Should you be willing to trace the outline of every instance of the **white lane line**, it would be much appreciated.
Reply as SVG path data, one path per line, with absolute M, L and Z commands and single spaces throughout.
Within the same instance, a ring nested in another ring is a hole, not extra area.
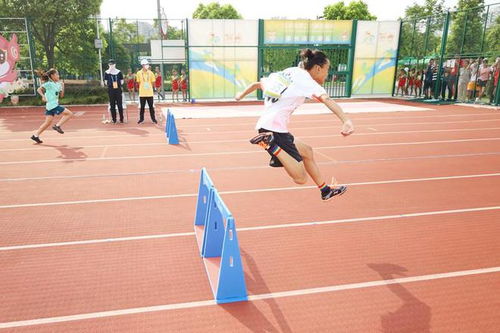
M 100 156 L 101 159 L 104 158 L 106 153 L 107 153 L 108 149 L 109 146 L 105 145 Z
M 356 132 L 356 136 L 386 135 L 398 134 L 417 133 L 429 133 L 452 132 L 475 131 L 492 130 L 496 130 L 500 129 L 500 127 L 490 127 L 488 128 L 467 128 L 436 130 L 420 130 L 394 131 L 376 132 L 362 133 Z M 131 138 L 131 134 L 125 134 L 123 135 L 114 135 L 92 136 L 69 136 L 65 137 L 65 140 L 72 139 L 98 139 L 105 138 L 109 139 L 120 138 Z M 237 142 L 248 141 L 248 139 L 238 139 L 236 140 L 215 140 L 193 141 L 188 141 L 188 143 L 216 143 Z M 299 138 L 309 138 L 330 137 L 333 135 L 323 135 L 309 136 L 295 135 Z M 27 141 L 26 139 L 0 139 L 0 142 Z M 147 137 L 164 137 L 164 133 L 148 133 Z M 118 146 L 128 146 L 128 144 L 121 144 Z M 254 134 L 254 132 L 249 131 L 250 135 Z M 86 147 L 92 147 L 91 145 Z
M 488 122 L 499 121 L 500 123 L 500 118 L 493 120 L 490 119 L 480 120 L 454 121 L 450 122 L 435 122 L 413 123 L 397 123 L 375 124 L 378 126 L 393 126 L 416 125 L 428 125 L 451 124 L 456 124 L 482 122 Z M 221 134 L 230 134 L 241 133 L 243 130 L 227 131 L 207 131 L 207 130 L 199 132 L 188 132 L 183 130 L 183 135 L 186 136 L 200 134 L 207 135 L 209 132 L 216 135 Z M 291 130 L 292 132 L 300 130 L 309 130 L 328 129 L 332 129 L 335 125 L 328 126 L 322 126 L 292 127 Z M 27 139 L 0 139 L 0 142 L 5 141 L 27 141 Z M 150 137 L 158 135 L 162 135 L 162 133 L 151 133 L 147 132 L 149 138 Z M 92 138 L 92 136 L 87 136 L 83 135 L 81 136 L 74 136 L 76 137 L 85 139 Z M 364 128 L 371 125 L 364 125 L 360 124 L 362 125 L 357 125 L 357 128 Z M 123 135 L 121 136 L 132 137 L 129 133 L 128 135 Z M 74 137 L 69 137 L 65 137 L 65 139 L 74 138 Z M 118 137 L 121 135 L 110 136 L 113 137 Z M 250 126 L 248 129 L 249 133 L 251 130 Z M 231 125 L 226 125 L 226 127 L 231 127 Z M 157 129 L 159 127 L 154 127 Z
M 436 280 L 443 279 L 496 273 L 500 272 L 500 266 L 468 270 L 456 271 L 407 277 L 403 278 L 370 281 L 312 288 L 291 290 L 280 292 L 252 295 L 248 297 L 249 301 L 255 301 L 288 297 L 296 297 L 314 294 L 319 294 L 330 293 L 340 291 L 361 289 L 385 286 L 395 284 L 401 284 Z M 41 318 L 0 323 L 0 328 L 7 328 L 22 327 L 75 321 L 104 318 L 116 316 L 121 316 L 134 314 L 197 308 L 217 305 L 214 300 L 204 300 L 192 302 L 177 303 L 144 307 L 131 308 L 116 310 L 77 314 L 73 315 Z
M 145 200 L 168 199 L 177 198 L 196 197 L 198 193 L 191 193 L 187 194 L 177 194 L 150 196 L 128 197 L 121 198 L 99 199 L 89 200 L 53 202 L 20 204 L 8 205 L 1 205 L 0 209 L 31 207 L 50 206 L 100 203 L 115 202 L 130 201 Z M 378 181 L 350 183 L 343 184 L 349 186 L 357 186 L 376 185 L 413 182 L 434 181 L 442 180 L 463 179 L 473 178 L 494 177 L 500 176 L 500 173 L 491 173 L 487 174 L 480 174 L 455 176 L 433 177 L 424 178 L 404 179 Z M 293 187 L 264 188 L 247 190 L 221 191 L 218 193 L 222 195 L 229 194 L 254 193 L 265 192 L 300 190 L 316 188 L 318 186 L 296 186 Z
M 500 127 L 495 127 L 491 128 L 467 129 L 454 129 L 427 131 L 412 131 L 390 132 L 366 133 L 356 133 L 356 136 L 375 135 L 373 134 L 381 135 L 392 134 L 415 133 L 451 132 L 468 132 L 472 131 L 495 130 L 500 130 Z M 243 142 L 248 143 L 248 139 L 235 139 L 233 140 L 215 140 L 193 141 L 188 141 L 189 145 L 194 144 L 229 143 L 234 143 Z M 111 144 L 107 144 L 108 147 L 119 147 L 142 146 L 166 146 L 164 139 L 162 142 L 142 143 Z M 14 148 L 0 149 L 0 152 L 21 151 L 28 151 L 53 150 L 53 147 L 45 147 L 43 144 L 38 146 L 29 148 Z M 296 136 L 300 139 L 321 138 L 336 138 L 340 136 L 337 134 L 330 134 L 327 135 Z M 105 146 L 101 144 L 99 145 L 78 145 L 83 148 L 101 148 Z
M 500 206 L 490 206 L 488 207 L 482 207 L 461 209 L 423 212 L 413 213 L 404 213 L 392 215 L 366 217 L 319 221 L 299 223 L 292 223 L 273 225 L 266 225 L 254 227 L 246 227 L 238 228 L 238 232 L 261 230 L 289 228 L 313 226 L 351 223 L 398 219 L 402 219 L 414 217 L 440 215 L 465 213 L 486 211 L 499 210 Z M 183 233 L 176 233 L 136 236 L 123 237 L 99 239 L 48 243 L 31 244 L 0 247 L 0 251 L 7 251 L 54 247 L 66 246 L 83 245 L 103 243 L 144 240 L 194 236 L 194 232 L 185 232 Z
M 325 154 L 318 150 L 317 151 L 316 149 L 315 154 L 317 154 L 323 157 L 332 162 L 336 162 L 336 160 L 329 156 L 330 155 Z
M 83 158 L 69 159 L 32 160 L 18 161 L 12 161 L 0 162 L 0 165 L 27 164 L 46 163 L 68 162 L 68 160 L 75 161 L 100 161 L 117 160 L 162 158 L 183 157 L 213 156 L 243 154 L 252 154 L 261 153 L 261 150 L 254 149 L 252 150 L 215 152 L 205 153 L 191 153 L 171 154 L 149 155 L 126 156 L 108 157 Z M 453 140 L 422 141 L 418 142 L 406 142 L 367 144 L 340 145 L 332 146 L 324 146 L 314 147 L 315 150 L 326 149 L 345 149 L 371 147 L 395 146 L 414 145 L 439 144 L 472 142 L 491 141 L 496 141 L 500 140 L 500 137 L 495 137 L 493 138 L 459 139 Z
M 96 178 L 101 177 L 121 177 L 130 176 L 153 175 L 162 174 L 185 173 L 199 173 L 200 169 L 172 169 L 170 170 L 162 170 L 139 172 L 116 173 L 108 174 L 92 174 L 60 176 L 25 177 L 15 178 L 0 178 L 0 182 L 22 181 L 37 180 L 60 179 Z M 495 156 L 500 155 L 500 152 L 487 152 L 483 153 L 457 154 L 435 155 L 425 155 L 409 157 L 386 158 L 357 160 L 337 160 L 321 162 L 317 162 L 318 165 L 325 166 L 336 164 L 376 163 L 378 162 L 406 161 L 428 159 L 452 158 L 487 156 Z M 270 167 L 266 165 L 254 165 L 252 166 L 222 167 L 209 167 L 210 171 L 230 171 L 243 170 L 266 169 Z
M 405 116 L 401 115 L 397 117 L 357 117 L 352 119 L 356 122 L 360 120 L 396 120 L 422 119 L 431 118 L 435 119 L 440 118 L 463 117 L 473 116 L 474 118 L 486 116 L 498 116 L 498 113 L 477 113 L 475 114 L 463 114 L 441 115 L 437 114 L 431 116 L 427 115 L 417 116 Z M 328 113 L 323 114 L 297 114 L 293 115 L 293 123 L 314 123 L 337 122 L 337 119 L 330 117 Z M 183 128 L 206 128 L 207 126 L 214 127 L 225 127 L 229 124 L 221 124 L 220 121 L 216 123 L 183 126 Z M 252 121 L 244 122 L 238 122 L 230 124 L 232 126 L 251 126 L 255 124 L 255 119 L 258 116 L 250 115 L 245 118 L 252 118 Z M 102 114 L 88 114 L 85 118 L 85 120 L 94 120 L 99 123 L 102 117 Z M 314 120 L 301 120 L 301 116 L 323 116 L 322 119 Z M 39 119 L 24 119 L 28 117 L 22 116 L 24 122 L 39 122 Z M 14 116 L 9 116 L 10 121 L 17 118 Z M 191 120 L 191 118 L 180 118 L 180 120 Z M 500 118 L 494 117 L 490 120 L 496 120 Z M 211 118 L 202 118 L 205 120 L 211 120 Z M 0 117 L 0 124 L 4 121 Z

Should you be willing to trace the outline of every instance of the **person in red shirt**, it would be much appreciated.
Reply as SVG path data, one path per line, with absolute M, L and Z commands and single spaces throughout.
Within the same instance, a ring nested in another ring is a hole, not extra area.
M 416 74 L 415 72 L 415 68 L 412 68 L 408 74 L 408 86 L 406 92 L 407 95 L 413 95 L 414 91 Z M 416 94 L 416 89 L 415 92 Z
M 398 85 L 397 90 L 395 95 L 397 96 L 399 91 L 401 90 L 401 96 L 405 96 L 404 95 L 406 88 L 406 84 L 407 78 L 406 73 L 404 69 L 401 69 L 398 78 Z
M 125 77 L 127 85 L 127 89 L 130 101 L 135 101 L 135 90 L 136 92 L 135 85 L 135 75 L 129 67 L 126 77 Z
M 154 86 L 158 96 L 158 98 L 159 100 L 161 96 L 162 99 L 164 99 L 164 95 L 162 93 L 162 85 L 163 81 L 162 74 L 159 67 L 157 66 L 155 69 L 155 75 L 156 77 Z
M 422 93 L 422 82 L 423 72 L 422 70 L 418 70 L 415 77 L 414 81 L 415 87 L 415 95 L 416 97 L 420 97 Z
M 179 96 L 178 98 L 179 90 L 179 77 L 176 69 L 173 69 L 172 72 L 172 78 L 171 82 L 172 88 L 172 100 L 174 103 L 175 99 L 178 103 L 179 101 Z
M 500 73 L 500 58 L 499 56 L 496 60 L 495 64 L 492 66 L 493 74 L 492 73 L 493 79 L 493 87 L 492 92 L 489 97 L 490 99 L 490 104 L 492 104 L 496 96 L 497 91 L 498 89 L 498 85 Z
M 183 101 L 187 101 L 187 99 L 188 79 L 186 73 L 184 69 L 181 70 L 180 87 L 182 94 Z

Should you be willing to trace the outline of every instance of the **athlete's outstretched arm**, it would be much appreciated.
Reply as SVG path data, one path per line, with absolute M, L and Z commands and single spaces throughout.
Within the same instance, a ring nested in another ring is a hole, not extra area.
M 261 83 L 259 82 L 255 82 L 251 84 L 245 89 L 245 90 L 236 94 L 235 98 L 238 102 L 239 101 L 249 94 L 258 89 L 262 89 L 261 87 Z
M 332 99 L 328 96 L 328 95 L 324 94 L 316 98 L 320 101 L 325 104 L 328 108 L 330 110 L 335 114 L 337 115 L 339 119 L 343 122 L 342 135 L 346 136 L 354 132 L 354 127 L 351 120 L 347 118 L 347 117 L 340 106 Z

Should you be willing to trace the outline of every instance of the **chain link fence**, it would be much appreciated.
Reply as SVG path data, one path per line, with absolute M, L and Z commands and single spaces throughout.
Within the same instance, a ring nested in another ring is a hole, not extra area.
M 474 102 L 489 103 L 496 105 L 500 104 L 498 80 L 500 49 L 500 4 L 493 4 L 462 11 L 451 11 L 438 15 L 402 21 L 401 38 L 399 48 L 398 67 L 395 82 L 397 86 L 399 81 L 398 75 L 402 74 L 401 70 L 419 75 L 426 71 L 430 59 L 436 60 L 436 67 L 431 86 L 433 98 L 450 101 Z M 466 96 L 459 98 L 459 90 L 466 89 Z M 417 92 L 414 97 L 421 98 L 426 94 Z M 408 82 L 414 81 L 416 77 L 408 76 Z M 468 81 L 466 87 L 463 88 L 464 81 Z M 419 78 L 425 80 L 425 76 Z

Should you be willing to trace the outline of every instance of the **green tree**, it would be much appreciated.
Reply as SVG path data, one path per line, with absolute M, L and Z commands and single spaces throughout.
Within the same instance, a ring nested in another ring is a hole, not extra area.
M 356 1 L 352 1 L 346 6 L 343 1 L 338 2 L 332 5 L 326 6 L 323 11 L 323 18 L 329 20 L 351 20 L 355 19 L 360 20 L 376 20 L 376 16 L 372 15 L 369 11 L 367 4 L 361 0 Z
M 488 52 L 495 54 L 496 57 L 500 54 L 500 16 L 499 14 L 496 18 L 494 22 L 487 32 L 486 39 L 486 47 Z
M 172 40 L 180 40 L 184 39 L 183 29 L 172 25 L 172 24 L 168 24 L 167 27 L 167 35 L 163 37 L 163 39 Z M 159 31 L 159 23 L 158 25 L 159 20 L 158 19 L 154 19 L 153 25 L 156 31 Z M 160 39 L 159 32 L 158 35 L 154 38 L 156 38 Z M 173 22 L 169 21 L 169 23 Z M 179 22 L 177 22 L 173 23 L 177 23 Z
M 64 75 L 69 74 L 80 76 L 86 74 L 95 73 L 98 68 L 98 53 L 95 48 L 94 43 L 96 36 L 96 29 L 95 20 L 91 19 L 86 19 L 79 23 L 76 27 L 73 25 L 62 28 L 59 34 L 55 45 L 54 60 L 54 64 L 50 65 L 47 56 L 47 68 L 56 66 Z
M 74 44 L 67 41 L 76 39 L 86 35 L 90 26 L 88 17 L 97 13 L 103 0 L 66 0 L 62 3 L 51 0 L 39 0 L 35 1 L 17 0 L 0 0 L 2 12 L 6 14 L 15 17 L 21 15 L 30 18 L 31 22 L 31 26 L 34 37 L 43 50 L 47 63 L 47 67 L 53 67 L 55 63 L 55 59 L 56 49 L 69 53 Z M 62 43 L 66 40 L 66 46 Z
M 113 29 L 113 37 L 118 41 L 122 43 L 133 43 L 144 42 L 139 40 L 140 37 L 137 32 L 137 27 L 136 23 L 132 21 L 128 23 L 124 18 L 112 21 Z
M 485 16 L 484 0 L 458 0 L 457 12 L 452 14 L 452 21 L 450 27 L 450 34 L 447 43 L 447 54 L 464 54 L 477 53 L 481 51 L 481 47 Z
M 424 4 L 420 5 L 416 3 L 406 8 L 401 31 L 400 58 L 410 61 L 418 60 L 421 65 L 424 58 L 436 56 L 439 51 L 442 34 L 439 32 L 442 30 L 445 20 L 445 15 L 444 0 L 425 0 Z
M 241 19 L 242 17 L 233 6 L 229 4 L 221 6 L 218 2 L 213 2 L 206 5 L 200 3 L 196 9 L 193 14 L 193 19 Z
M 441 16 L 445 11 L 444 4 L 444 0 L 425 0 L 425 2 L 422 6 L 416 3 L 412 3 L 414 4 L 405 8 L 405 15 L 404 19 L 408 20 L 413 19 L 418 19 L 425 18 L 429 16 Z

